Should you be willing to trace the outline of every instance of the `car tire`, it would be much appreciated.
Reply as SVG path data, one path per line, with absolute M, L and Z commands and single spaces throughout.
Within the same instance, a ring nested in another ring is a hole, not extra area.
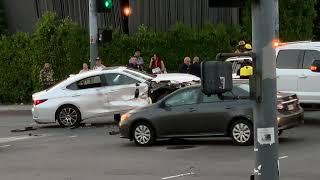
M 81 120 L 81 114 L 80 110 L 76 107 L 72 105 L 62 105 L 56 112 L 56 119 L 58 122 L 60 126 L 65 127 L 72 127 L 77 126 L 80 124 Z
M 230 135 L 233 140 L 233 142 L 237 145 L 245 146 L 254 144 L 253 143 L 254 137 L 254 135 L 252 123 L 246 120 L 238 120 L 231 125 L 230 131 Z
M 143 122 L 139 122 L 135 124 L 132 130 L 132 137 L 136 145 L 141 146 L 149 146 L 153 144 L 155 140 L 155 132 L 151 125 L 149 123 Z

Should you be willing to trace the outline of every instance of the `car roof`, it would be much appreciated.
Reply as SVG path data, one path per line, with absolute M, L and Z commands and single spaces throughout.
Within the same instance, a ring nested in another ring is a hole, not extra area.
M 101 70 L 90 70 L 90 71 L 78 74 L 72 74 L 66 79 L 59 83 L 58 83 L 56 87 L 63 87 L 77 81 L 85 78 L 102 74 L 106 72 L 106 71 L 113 72 L 119 72 L 124 70 L 128 68 L 127 67 L 121 66 L 117 66 L 115 67 L 107 67 Z
M 292 49 L 309 49 L 320 50 L 320 42 L 304 41 L 297 41 L 295 42 L 287 42 L 277 48 L 276 48 L 279 52 L 279 50 Z

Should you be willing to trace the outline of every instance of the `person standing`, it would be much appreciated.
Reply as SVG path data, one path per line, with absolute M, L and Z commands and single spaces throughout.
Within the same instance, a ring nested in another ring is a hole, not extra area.
M 89 68 L 87 63 L 83 63 L 83 68 L 79 73 L 79 74 L 84 73 L 89 71 Z
M 239 41 L 237 48 L 235 52 L 236 53 L 241 53 L 245 52 L 245 43 L 246 45 L 245 41 L 241 40 L 242 41 Z
M 190 69 L 189 68 L 191 64 L 191 58 L 189 57 L 185 57 L 184 60 L 183 64 L 181 64 L 178 71 L 180 72 L 178 73 L 190 73 Z
M 193 63 L 190 65 L 189 70 L 190 74 L 194 75 L 198 77 L 201 77 L 201 70 L 199 57 L 194 57 L 193 59 Z
M 130 62 L 128 66 L 128 67 L 136 70 L 141 71 L 143 70 L 143 67 L 138 64 L 138 58 L 134 56 L 134 58 L 133 56 L 130 60 Z
M 93 70 L 103 70 L 101 69 L 107 68 L 102 64 L 102 60 L 98 57 L 96 59 L 96 64 L 93 68 Z
M 40 78 L 39 76 L 41 88 L 44 90 L 49 88 L 54 84 L 54 80 L 53 77 L 54 73 L 52 69 L 50 64 L 49 63 L 45 63 L 44 67 L 43 68 L 40 72 Z
M 136 57 L 137 59 L 137 64 L 138 64 L 140 68 L 142 68 L 143 71 L 144 65 L 144 60 L 142 56 L 141 58 L 141 50 L 140 49 L 136 49 L 136 50 L 133 57 Z M 129 60 L 129 64 L 130 64 L 132 59 L 131 60 L 132 56 Z
M 152 74 L 157 74 L 166 73 L 166 69 L 164 63 L 164 62 L 160 57 L 158 54 L 153 54 L 155 55 L 151 58 L 150 62 L 149 67 L 151 70 Z

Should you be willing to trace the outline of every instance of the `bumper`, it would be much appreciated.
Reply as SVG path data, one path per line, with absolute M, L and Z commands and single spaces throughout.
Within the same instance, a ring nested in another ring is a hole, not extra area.
M 304 123 L 304 118 L 303 111 L 301 108 L 299 111 L 288 115 L 281 115 L 283 114 L 278 115 L 278 130 L 283 130 L 290 129 L 294 127 L 296 127 Z
M 122 124 L 120 121 L 119 126 L 120 137 L 123 138 L 131 139 L 130 127 L 129 124 Z
M 32 113 L 33 119 L 36 123 L 41 124 L 46 124 L 55 123 L 55 120 L 54 113 L 52 113 L 50 109 L 43 108 L 35 106 L 32 109 Z

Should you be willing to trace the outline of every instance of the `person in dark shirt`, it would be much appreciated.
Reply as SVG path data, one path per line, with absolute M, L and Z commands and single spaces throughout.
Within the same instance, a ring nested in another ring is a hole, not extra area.
M 199 59 L 199 57 L 194 57 L 193 62 L 190 66 L 189 68 L 190 70 L 190 74 L 197 76 L 197 77 L 201 77 L 201 69 Z
M 180 65 L 179 69 L 179 73 L 190 73 L 190 71 L 189 67 L 191 63 L 191 58 L 189 57 L 185 57 L 184 59 L 184 63 Z
M 129 68 L 134 69 L 140 71 L 144 70 L 143 69 L 143 67 L 138 64 L 138 58 L 136 57 L 132 57 L 128 66 Z

